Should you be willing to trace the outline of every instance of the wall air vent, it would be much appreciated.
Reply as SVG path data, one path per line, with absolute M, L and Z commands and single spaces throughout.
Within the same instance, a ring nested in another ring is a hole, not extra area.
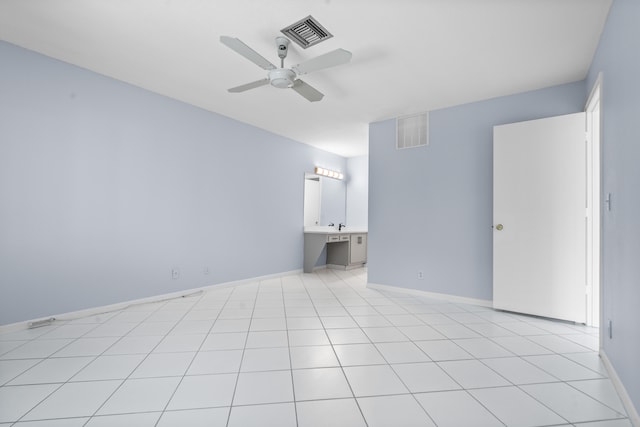
M 281 30 L 281 32 L 305 49 L 333 37 L 327 30 L 310 15 L 309 16 Z
M 398 117 L 396 121 L 397 128 L 396 149 L 401 149 L 410 148 L 428 145 L 428 112 L 419 114 L 401 117 Z

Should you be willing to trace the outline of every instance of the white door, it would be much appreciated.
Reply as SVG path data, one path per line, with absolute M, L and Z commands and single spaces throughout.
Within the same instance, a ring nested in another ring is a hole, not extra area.
M 586 312 L 585 290 L 586 284 L 586 221 L 586 174 L 585 113 L 567 115 L 494 127 L 494 189 L 493 298 L 494 308 L 584 323 Z

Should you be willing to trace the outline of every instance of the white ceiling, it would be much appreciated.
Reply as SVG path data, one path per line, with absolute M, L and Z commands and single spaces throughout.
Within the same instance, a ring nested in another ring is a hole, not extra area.
M 612 0 L 198 0 L 1 0 L 0 5 L 0 39 L 267 130 L 348 157 L 368 153 L 368 123 L 397 116 L 426 111 L 581 80 L 586 76 Z M 237 37 L 275 64 L 279 64 L 274 41 L 282 28 L 311 14 L 335 37 L 305 50 L 292 42 L 285 67 L 340 47 L 353 53 L 352 63 L 307 75 L 303 79 L 325 94 L 324 100 L 312 104 L 294 92 L 266 86 L 236 95 L 225 89 L 266 77 L 266 72 L 218 42 L 221 35 Z

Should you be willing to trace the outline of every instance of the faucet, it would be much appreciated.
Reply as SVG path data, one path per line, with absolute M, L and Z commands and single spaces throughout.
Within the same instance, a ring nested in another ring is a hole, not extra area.
M 342 223 L 340 223 L 339 226 L 339 231 L 343 230 L 342 229 L 342 228 L 346 228 L 346 225 Z
M 335 226 L 333 222 L 332 222 L 327 225 L 330 227 L 334 227 Z

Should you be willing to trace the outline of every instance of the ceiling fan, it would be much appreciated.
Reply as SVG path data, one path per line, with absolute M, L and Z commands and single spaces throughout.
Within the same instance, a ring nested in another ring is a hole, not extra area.
M 277 88 L 290 88 L 311 102 L 318 102 L 325 96 L 315 88 L 298 78 L 299 76 L 323 69 L 347 63 L 351 60 L 352 54 L 344 49 L 337 49 L 303 62 L 290 68 L 284 68 L 284 59 L 287 55 L 290 41 L 284 37 L 276 37 L 276 43 L 278 51 L 278 55 L 281 60 L 281 68 L 277 67 L 237 38 L 221 36 L 220 41 L 228 47 L 262 68 L 268 71 L 268 77 L 263 79 L 228 89 L 232 94 L 242 92 L 269 84 Z

